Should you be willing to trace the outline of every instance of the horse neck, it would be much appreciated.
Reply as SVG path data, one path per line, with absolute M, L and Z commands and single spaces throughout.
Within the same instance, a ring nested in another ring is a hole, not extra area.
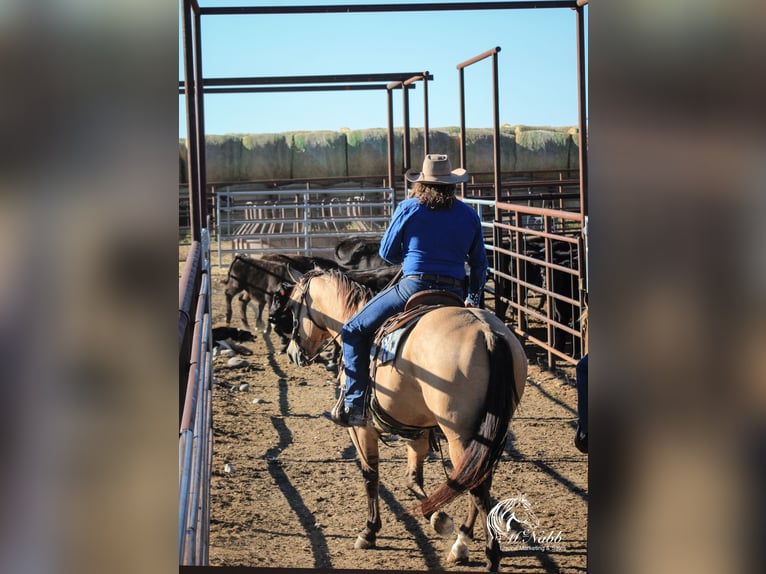
M 339 334 L 343 326 L 364 304 L 359 305 L 354 308 L 347 309 L 339 293 L 338 286 L 332 281 L 329 280 L 321 282 L 317 289 L 311 293 L 312 297 L 312 312 L 322 317 L 325 324 L 324 327 L 334 336 Z

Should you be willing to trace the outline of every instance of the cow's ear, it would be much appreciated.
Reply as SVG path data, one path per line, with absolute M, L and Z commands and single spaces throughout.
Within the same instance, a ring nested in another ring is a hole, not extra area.
M 284 288 L 280 288 L 279 293 L 280 297 L 284 297 L 286 294 L 286 290 L 285 292 Z
M 303 276 L 303 275 L 304 274 L 288 265 L 287 271 L 291 278 L 292 278 L 294 282 L 298 283 Z

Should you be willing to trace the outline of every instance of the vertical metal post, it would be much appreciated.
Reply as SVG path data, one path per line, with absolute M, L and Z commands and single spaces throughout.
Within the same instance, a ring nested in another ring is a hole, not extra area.
M 191 0 L 184 0 L 183 6 L 184 60 L 184 83 L 187 126 L 187 161 L 190 214 L 190 221 L 192 236 L 192 241 L 200 241 L 201 237 L 200 233 L 202 220 L 198 198 L 198 188 L 199 184 L 197 130 L 196 118 L 194 49 Z
M 394 144 L 393 121 L 393 98 L 392 89 L 390 86 L 387 90 L 387 117 L 388 125 L 387 129 L 388 135 L 388 173 L 389 187 L 395 190 L 394 179 Z
M 583 217 L 588 217 L 588 164 L 587 141 L 587 116 L 586 93 L 585 54 L 585 42 L 584 38 L 585 22 L 584 7 L 579 5 L 576 9 L 577 33 L 577 55 L 578 77 L 578 108 L 579 116 L 578 120 L 579 134 L 579 162 L 580 184 L 580 210 Z
M 501 47 L 496 47 L 492 55 L 493 102 L 494 166 L 495 207 L 494 220 L 501 221 L 501 214 L 496 203 L 500 201 L 501 189 L 500 140 L 499 125 L 499 93 L 498 70 L 498 53 Z M 498 272 L 506 272 L 505 259 L 498 250 L 502 247 L 502 234 L 500 229 L 496 228 L 493 237 L 493 263 L 496 271 L 495 280 L 496 300 L 499 296 L 506 296 L 510 298 L 509 287 L 503 278 L 498 279 Z
M 428 72 L 426 71 L 423 75 L 424 104 L 424 156 L 429 154 L 429 118 L 428 95 Z
M 466 170 L 466 136 L 465 113 L 465 95 L 464 72 L 464 67 L 458 67 L 459 77 L 459 98 L 460 134 L 460 167 Z M 460 184 L 461 190 L 461 196 L 465 198 L 466 187 L 466 183 L 464 182 Z
M 198 9 L 194 14 L 194 27 L 195 33 L 194 38 L 195 60 L 195 99 L 197 118 L 196 124 L 197 138 L 198 193 L 200 210 L 200 228 L 207 227 L 208 206 L 207 201 L 206 168 L 206 152 L 204 118 L 204 91 L 202 67 L 202 42 L 201 19 Z
M 583 310 L 589 286 L 588 281 L 589 272 L 588 267 L 588 221 L 589 217 L 588 192 L 589 181 L 588 174 L 588 161 L 587 114 L 585 58 L 585 17 L 583 4 L 576 7 L 577 35 L 578 94 L 579 154 L 580 194 L 580 212 L 582 216 L 582 240 L 580 244 L 579 271 L 580 277 L 578 294 L 581 309 Z M 587 334 L 581 320 L 580 329 L 581 349 L 587 349 Z
M 409 87 L 404 83 L 402 84 L 403 96 L 403 174 L 411 168 L 411 150 L 410 131 L 409 108 Z
M 493 99 L 493 121 L 494 151 L 494 174 L 495 196 L 495 201 L 500 201 L 501 183 L 501 167 L 500 144 L 499 111 L 499 93 L 498 70 L 498 53 L 501 47 L 497 47 L 492 56 Z
M 303 252 L 305 256 L 309 256 L 309 229 L 310 223 L 309 219 L 310 189 L 310 182 L 306 182 L 306 189 L 304 195 L 304 200 L 303 204 L 304 208 L 303 217 Z

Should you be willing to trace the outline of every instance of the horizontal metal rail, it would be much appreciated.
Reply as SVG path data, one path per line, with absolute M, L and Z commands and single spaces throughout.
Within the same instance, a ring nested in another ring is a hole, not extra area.
M 231 15 L 284 14 L 339 13 L 411 12 L 424 11 L 496 10 L 548 8 L 574 8 L 578 6 L 577 0 L 554 0 L 489 2 L 469 2 L 406 4 L 318 5 L 310 6 L 273 6 L 251 7 L 214 7 L 200 8 L 199 13 L 203 15 Z

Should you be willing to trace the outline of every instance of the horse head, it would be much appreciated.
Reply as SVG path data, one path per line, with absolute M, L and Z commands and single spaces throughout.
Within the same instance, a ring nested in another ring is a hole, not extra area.
M 292 325 L 290 339 L 287 349 L 287 354 L 291 361 L 298 366 L 304 366 L 312 363 L 323 349 L 322 344 L 326 339 L 330 338 L 330 334 L 324 322 L 318 322 L 313 312 L 312 314 L 309 293 L 312 279 L 323 272 L 319 271 L 312 271 L 302 275 L 291 291 L 285 304 L 292 317 Z M 281 319 L 284 326 L 286 320 Z

